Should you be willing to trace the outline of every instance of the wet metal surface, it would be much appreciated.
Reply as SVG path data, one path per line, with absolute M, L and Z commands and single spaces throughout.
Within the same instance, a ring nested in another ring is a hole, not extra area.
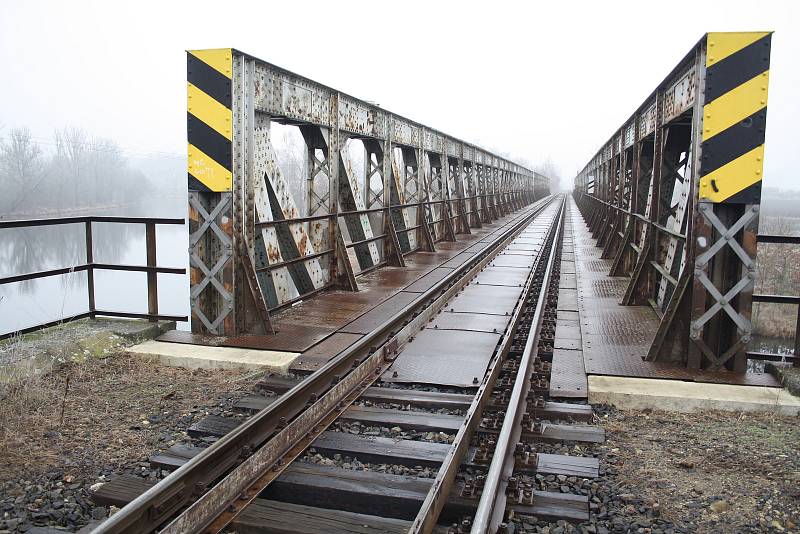
M 505 254 L 501 254 L 491 262 L 491 266 L 498 267 L 523 267 L 528 268 L 532 267 L 535 257 L 527 255 Z
M 363 336 L 359 334 L 336 332 L 304 352 L 294 361 L 290 367 L 291 371 L 305 371 L 312 372 L 349 347 Z
M 413 283 L 406 287 L 403 291 L 413 293 L 421 293 L 426 291 L 432 287 L 438 282 L 448 275 L 453 272 L 453 269 L 445 268 L 437 268 L 427 274 Z
M 492 267 L 487 267 L 475 278 L 473 283 L 483 285 L 509 286 L 514 287 L 521 287 L 527 279 L 530 273 L 530 268 L 524 268 Z
M 442 267 L 454 269 L 458 268 L 466 262 L 470 260 L 474 257 L 475 253 L 473 252 L 464 252 L 457 255 L 442 265 Z
M 415 293 L 400 292 L 367 311 L 362 315 L 339 330 L 343 332 L 361 334 L 366 334 L 376 329 L 382 324 L 396 314 L 408 307 L 409 304 L 419 297 L 419 294 Z
M 440 314 L 431 322 L 427 328 L 434 329 L 480 331 L 494 333 L 502 333 L 506 328 L 510 319 L 503 315 L 484 314 L 472 313 L 455 313 L 447 311 Z
M 455 298 L 446 305 L 444 309 L 455 312 L 466 312 L 496 314 L 506 316 L 511 314 L 522 292 L 522 287 L 494 286 L 471 284 Z
M 388 291 L 375 291 L 354 293 L 342 291 L 334 291 L 304 302 L 281 313 L 273 323 L 277 325 L 286 323 L 291 324 L 300 324 L 312 326 L 317 325 L 329 326 L 335 330 L 343 326 L 362 314 L 364 309 L 381 301 L 392 294 Z
M 383 381 L 391 382 L 422 383 L 448 385 L 459 387 L 476 387 L 485 374 L 488 363 L 495 350 L 501 335 L 492 333 L 467 331 L 460 331 L 455 336 L 453 331 L 443 330 L 425 329 L 410 343 L 404 348 L 391 368 L 382 377 Z

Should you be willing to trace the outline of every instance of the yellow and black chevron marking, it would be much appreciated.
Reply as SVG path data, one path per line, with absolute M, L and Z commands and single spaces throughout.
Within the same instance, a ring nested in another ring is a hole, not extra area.
M 771 32 L 726 32 L 707 34 L 706 78 L 702 138 L 702 159 L 700 167 L 700 198 L 717 203 L 759 203 L 763 168 L 771 38 Z
M 188 51 L 187 58 L 188 106 L 187 116 L 188 124 L 188 186 L 190 190 L 221 192 L 231 190 L 232 180 L 232 98 L 231 93 L 232 71 L 232 49 L 210 49 Z

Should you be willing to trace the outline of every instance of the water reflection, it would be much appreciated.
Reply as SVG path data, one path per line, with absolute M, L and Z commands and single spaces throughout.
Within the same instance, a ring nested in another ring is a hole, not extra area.
M 62 275 L 0 286 L 0 333 L 6 333 L 88 311 L 87 272 L 73 272 Z M 84 223 L 64 225 L 0 230 L 0 277 L 75 266 L 86 263 Z M 92 223 L 94 262 L 116 264 L 141 265 L 146 264 L 145 227 L 140 224 Z M 147 312 L 146 273 L 96 270 L 95 275 L 96 308 L 110 311 Z M 160 226 L 156 226 L 157 265 L 168 267 L 188 267 L 188 238 L 186 226 Z M 188 275 L 158 274 L 159 312 L 166 314 L 189 315 Z

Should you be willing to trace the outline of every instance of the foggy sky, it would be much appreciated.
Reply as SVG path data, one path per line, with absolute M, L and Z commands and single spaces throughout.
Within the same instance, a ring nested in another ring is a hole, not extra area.
M 14 127 L 27 126 L 42 143 L 51 140 L 53 129 L 68 125 L 82 127 L 94 135 L 112 138 L 131 154 L 152 154 L 167 158 L 186 158 L 186 49 L 233 47 L 465 140 L 536 162 L 551 156 L 570 189 L 573 176 L 707 31 L 775 30 L 772 51 L 764 184 L 771 187 L 800 188 L 793 171 L 799 166 L 795 129 L 799 117 L 796 87 L 800 87 L 800 10 L 795 2 L 592 2 L 313 2 L 309 1 L 255 2 L 115 2 L 0 0 L 0 61 L 4 67 L 0 89 L 0 136 Z

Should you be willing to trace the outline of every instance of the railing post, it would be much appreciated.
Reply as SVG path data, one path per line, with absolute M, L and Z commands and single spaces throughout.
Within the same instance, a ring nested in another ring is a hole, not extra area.
M 148 314 L 151 315 L 149 321 L 158 321 L 154 316 L 158 315 L 158 302 L 157 279 L 157 271 L 150 269 L 147 273 L 148 301 Z M 147 267 L 152 268 L 157 266 L 156 255 L 156 234 L 155 223 L 149 221 L 146 225 L 146 239 L 147 261 Z
M 93 249 L 92 226 L 91 220 L 87 220 L 85 223 L 85 243 L 86 249 L 87 277 L 88 302 L 89 310 L 88 310 L 91 314 L 91 318 L 94 318 L 96 309 L 95 300 L 94 275 L 93 270 Z
M 798 304 L 797 309 L 797 317 L 795 334 L 794 343 L 794 354 L 795 358 L 793 361 L 793 367 L 800 367 L 800 304 Z

